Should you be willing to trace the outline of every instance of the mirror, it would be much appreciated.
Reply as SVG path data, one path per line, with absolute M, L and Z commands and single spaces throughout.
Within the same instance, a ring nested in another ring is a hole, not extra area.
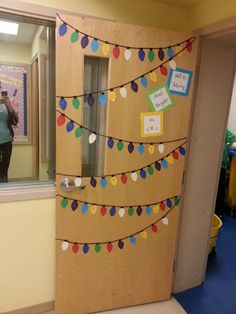
M 0 13 L 0 89 L 2 93 L 7 92 L 8 99 L 1 95 L 0 107 L 0 183 L 13 182 L 42 182 L 54 180 L 55 176 L 55 65 L 55 24 L 52 22 L 47 22 L 19 16 Z M 13 109 L 18 118 L 18 122 L 15 126 L 8 120 Z M 10 33 L 10 29 L 16 24 L 16 28 L 15 33 Z M 13 138 L 10 131 L 11 126 L 14 132 Z M 1 29 L 1 22 L 5 23 L 3 29 Z

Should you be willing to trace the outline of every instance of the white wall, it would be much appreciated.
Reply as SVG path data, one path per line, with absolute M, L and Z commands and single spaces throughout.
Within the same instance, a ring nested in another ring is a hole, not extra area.
M 229 116 L 228 124 L 228 128 L 236 134 L 236 78 L 235 76 L 233 91 L 231 101 L 231 106 Z

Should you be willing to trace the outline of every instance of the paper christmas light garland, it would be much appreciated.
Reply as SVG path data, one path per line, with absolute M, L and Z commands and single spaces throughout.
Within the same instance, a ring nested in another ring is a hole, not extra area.
M 62 209 L 70 208 L 74 213 L 80 209 L 81 213 L 84 214 L 90 213 L 93 216 L 99 213 L 103 218 L 106 214 L 113 218 L 117 214 L 121 219 L 125 216 L 134 217 L 136 212 L 136 215 L 140 217 L 144 212 L 148 217 L 152 212 L 158 214 L 160 210 L 164 211 L 168 208 L 172 207 L 173 203 L 175 204 L 179 197 L 180 196 L 174 196 L 170 198 L 161 201 L 157 203 L 153 203 L 141 205 L 113 205 L 97 203 L 80 200 L 66 197 L 60 194 L 56 195 L 61 198 L 60 205 Z
M 165 141 L 151 142 L 153 143 L 147 142 L 133 141 L 125 139 L 117 138 L 112 136 L 99 133 L 92 130 L 78 123 L 65 114 L 59 110 L 55 110 L 60 114 L 57 117 L 57 125 L 60 126 L 65 125 L 67 133 L 74 131 L 75 138 L 80 138 L 83 134 L 84 130 L 90 134 L 88 138 L 89 143 L 92 144 L 96 141 L 98 135 L 107 139 L 107 145 L 110 150 L 116 147 L 119 152 L 123 151 L 124 147 L 124 142 L 127 146 L 127 149 L 130 154 L 136 149 L 142 155 L 145 151 L 145 146 L 148 146 L 148 150 L 149 154 L 153 154 L 156 149 L 157 144 L 157 150 L 162 154 L 164 150 L 164 143 L 170 143 L 187 139 L 185 138 L 179 138 L 171 140 Z M 67 119 L 67 124 L 66 122 Z
M 179 160 L 181 154 L 183 157 L 186 153 L 184 145 L 188 142 L 186 141 L 179 146 L 160 159 L 153 162 L 140 168 L 113 174 L 99 176 L 87 177 L 83 177 L 71 174 L 57 173 L 57 175 L 61 175 L 65 177 L 75 177 L 75 186 L 80 187 L 84 178 L 90 178 L 90 184 L 93 188 L 97 187 L 99 181 L 102 188 L 106 188 L 109 182 L 112 186 L 116 186 L 118 182 L 118 177 L 122 184 L 126 184 L 129 178 L 135 182 L 140 178 L 142 179 L 146 179 L 148 175 L 152 176 L 155 171 L 159 171 L 162 169 L 167 169 L 169 164 L 173 164 L 175 160 Z
M 119 237 L 119 238 L 107 241 L 85 242 L 79 242 L 71 241 L 67 239 L 56 238 L 56 240 L 61 242 L 61 248 L 64 253 L 71 247 L 71 249 L 75 254 L 82 249 L 83 253 L 86 254 L 90 251 L 91 247 L 94 247 L 95 253 L 99 253 L 104 246 L 109 254 L 113 249 L 115 243 L 121 251 L 125 246 L 126 242 L 130 241 L 130 244 L 134 245 L 138 242 L 138 237 L 140 234 L 140 238 L 144 240 L 148 238 L 148 230 L 152 231 L 154 233 L 158 233 L 158 228 L 157 224 L 161 221 L 164 225 L 168 225 L 169 221 L 168 217 L 167 217 L 174 208 L 179 205 L 180 200 L 182 196 L 176 196 L 173 198 L 173 202 L 169 199 L 165 202 L 171 201 L 168 206 L 169 210 L 161 217 L 152 223 L 136 232 L 123 237 Z
M 182 49 L 183 45 L 190 53 L 192 49 L 192 39 L 195 38 L 194 36 L 172 45 L 160 47 L 141 47 L 127 46 L 120 44 L 108 41 L 91 35 L 81 31 L 61 18 L 59 14 L 56 14 L 62 23 L 60 25 L 58 29 L 59 36 L 62 37 L 67 34 L 69 28 L 73 31 L 70 36 L 71 43 L 77 43 L 80 39 L 81 48 L 84 49 L 90 45 L 90 48 L 93 53 L 97 53 L 100 48 L 104 56 L 112 55 L 116 61 L 121 55 L 121 51 L 123 50 L 123 54 L 126 61 L 130 60 L 133 54 L 133 50 L 137 51 L 139 60 L 142 62 L 147 59 L 152 63 L 156 57 L 161 61 L 163 61 L 165 57 L 171 58 Z
M 149 80 L 155 82 L 157 81 L 157 75 L 156 70 L 159 69 L 162 75 L 167 76 L 168 74 L 168 70 L 165 65 L 169 62 L 170 68 L 176 70 L 176 64 L 173 59 L 176 56 L 182 53 L 182 52 L 189 47 L 187 46 L 181 49 L 170 58 L 164 62 L 148 71 L 133 79 L 120 85 L 118 85 L 105 89 L 82 94 L 74 95 L 58 95 L 55 97 L 59 98 L 59 106 L 61 110 L 65 111 L 67 107 L 67 99 L 71 99 L 73 105 L 77 110 L 80 106 L 80 98 L 85 97 L 89 107 L 93 107 L 95 103 L 94 95 L 98 95 L 98 101 L 101 106 L 105 106 L 109 97 L 110 102 L 115 102 L 117 98 L 117 90 L 119 90 L 119 93 L 122 98 L 126 98 L 128 93 L 127 87 L 129 86 L 131 90 L 136 94 L 139 90 L 139 82 L 144 88 L 148 87 Z M 192 37 L 189 43 L 189 45 L 193 43 L 196 39 L 196 37 Z

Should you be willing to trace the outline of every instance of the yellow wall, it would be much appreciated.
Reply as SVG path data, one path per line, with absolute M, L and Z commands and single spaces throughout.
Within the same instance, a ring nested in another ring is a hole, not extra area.
M 236 16 L 236 0 L 204 0 L 198 4 L 190 8 L 182 8 L 178 6 L 173 6 L 150 0 L 128 0 L 118 0 L 114 1 L 108 0 L 58 0 L 26 0 L 25 2 L 51 7 L 58 8 L 74 12 L 115 20 L 126 23 L 158 27 L 190 32 L 196 29 Z
M 50 7 L 58 8 L 73 12 L 77 12 L 88 15 L 100 17 L 107 19 L 115 20 L 120 22 L 134 24 L 149 26 L 154 26 L 169 29 L 186 30 L 187 10 L 182 8 L 170 6 L 165 4 L 150 0 L 110 0 L 59 0 L 27 0 L 23 2 L 27 2 Z
M 30 64 L 31 55 L 30 50 L 30 45 L 11 42 L 0 41 L 0 48 L 1 46 L 0 53 L 0 61 L 2 62 L 19 63 L 23 63 Z
M 55 208 L 53 199 L 23 202 L 9 203 L 0 203 L 0 239 L 2 239 L 0 246 L 1 257 L 0 278 L 0 312 L 19 308 L 53 300 L 54 298 L 54 248 Z M 209 0 L 206 5 L 201 4 L 194 9 L 187 10 L 155 3 L 154 1 L 143 0 L 127 1 L 120 0 L 115 1 L 107 0 L 60 0 L 29 0 L 23 2 L 28 2 L 41 5 L 49 6 L 82 13 L 116 20 L 122 22 L 156 26 L 178 30 L 191 30 L 236 15 L 236 0 L 226 0 L 222 1 L 214 0 Z
M 54 261 L 55 217 L 55 199 L 47 199 L 45 200 L 36 200 L 20 202 L 0 203 L 0 257 L 0 313 L 41 303 L 54 299 Z
M 207 0 L 195 6 L 189 10 L 189 16 L 190 18 L 188 20 L 189 28 L 194 30 L 199 28 L 219 22 L 236 16 L 236 1 L 234 0 Z

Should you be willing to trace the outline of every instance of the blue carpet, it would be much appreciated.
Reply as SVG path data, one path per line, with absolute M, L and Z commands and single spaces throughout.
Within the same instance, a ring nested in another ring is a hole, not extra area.
M 226 215 L 225 216 L 222 229 L 217 241 L 217 252 L 216 256 L 209 256 L 208 261 L 206 276 L 204 284 L 198 287 L 176 294 L 175 297 L 188 314 L 236 314 L 236 219 Z

